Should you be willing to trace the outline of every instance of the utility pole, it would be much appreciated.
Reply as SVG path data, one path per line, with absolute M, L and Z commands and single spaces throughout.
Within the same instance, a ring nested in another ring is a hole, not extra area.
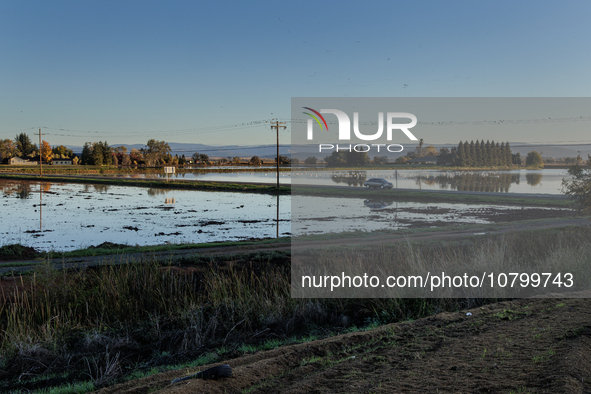
M 39 128 L 39 153 L 40 173 L 40 177 L 42 177 L 42 158 L 41 151 L 42 147 L 41 136 L 45 134 L 41 134 L 41 128 Z
M 280 122 L 276 120 L 272 120 L 271 123 L 271 128 L 275 128 L 277 133 L 277 188 L 279 188 L 279 165 L 280 161 L 279 150 L 279 129 L 281 128 L 286 129 L 286 125 L 285 127 L 286 122 Z

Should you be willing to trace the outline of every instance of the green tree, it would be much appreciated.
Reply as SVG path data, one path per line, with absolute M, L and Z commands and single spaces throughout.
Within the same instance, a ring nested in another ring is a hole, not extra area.
M 474 166 L 478 167 L 482 167 L 484 165 L 482 149 L 481 148 L 480 142 L 477 140 L 475 144 L 474 153 Z
M 209 164 L 210 161 L 208 155 L 204 154 L 201 154 L 197 152 L 196 152 L 192 155 L 192 159 L 194 163 L 204 164 L 205 165 Z
M 473 139 L 470 143 L 469 151 L 470 153 L 468 157 L 467 162 L 470 167 L 474 167 L 478 165 L 478 160 L 476 157 L 476 145 Z
M 533 152 L 529 152 L 526 158 L 526 166 L 528 166 L 536 168 L 543 168 L 544 166 L 543 160 L 540 154 L 536 151 L 531 151 Z
M 587 214 L 591 213 L 591 167 L 591 155 L 589 155 L 587 162 L 588 168 L 583 169 L 580 165 L 576 164 L 568 169 L 569 177 L 562 180 L 563 191 L 567 196 L 576 201 L 580 209 Z
M 465 167 L 467 164 L 465 145 L 461 140 L 458 145 L 457 152 L 458 150 L 458 158 L 457 165 L 461 167 Z
M 345 166 L 347 162 L 346 159 L 344 152 L 339 152 L 335 151 L 325 158 L 325 160 L 327 167 L 332 167 Z
M 93 146 L 90 142 L 86 142 L 83 146 L 83 150 L 82 151 L 80 160 L 82 165 L 94 165 Z
M 100 143 L 93 143 L 92 148 L 93 146 L 92 153 L 92 164 L 96 166 L 102 166 L 104 163 L 104 155 L 103 144 L 99 142 Z
M 37 145 L 33 144 L 28 135 L 24 133 L 19 133 L 15 138 L 15 142 L 18 153 L 19 156 L 24 157 L 31 157 L 37 154 Z
M 281 155 L 279 156 L 280 160 L 279 164 L 282 165 L 286 165 L 291 163 L 291 161 L 289 157 L 287 156 L 283 156 Z M 277 160 L 277 157 L 275 157 L 274 161 L 276 164 Z
M 250 165 L 257 165 L 255 166 L 261 165 L 261 159 L 256 155 L 255 155 L 250 159 L 249 164 Z
M 149 166 L 155 166 L 166 160 L 167 156 L 171 154 L 171 149 L 169 145 L 164 141 L 159 141 L 154 139 L 150 139 L 146 144 L 146 146 L 140 150 L 143 155 L 145 163 Z
M 512 157 L 512 153 L 509 142 L 508 141 L 505 145 L 505 154 L 506 158 L 505 158 L 507 167 L 508 166 L 512 166 L 513 162 Z
M 304 160 L 305 164 L 312 165 L 317 163 L 317 158 L 313 156 L 310 156 Z
M 57 146 L 52 148 L 53 157 L 56 158 L 71 158 L 75 155 L 74 154 L 72 150 L 63 145 L 62 145 Z
M 375 156 L 374 159 L 374 163 L 377 165 L 384 165 L 388 164 L 388 157 L 386 156 Z

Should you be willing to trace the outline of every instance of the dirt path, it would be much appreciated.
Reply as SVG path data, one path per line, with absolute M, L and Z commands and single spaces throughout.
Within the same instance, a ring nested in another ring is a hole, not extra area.
M 500 303 L 480 308 L 454 313 L 442 313 L 428 318 L 385 326 L 371 331 L 353 333 L 323 340 L 260 352 L 221 362 L 229 364 L 233 370 L 233 377 L 216 381 L 191 380 L 171 385 L 172 380 L 198 370 L 182 370 L 163 373 L 101 390 L 100 394 L 121 393 L 134 394 L 157 393 L 359 393 L 591 393 L 591 299 L 527 299 Z
M 349 237 L 290 243 L 257 244 L 234 246 L 215 246 L 203 248 L 149 253 L 117 254 L 101 256 L 61 259 L 53 259 L 52 263 L 56 269 L 74 269 L 106 264 L 123 264 L 149 256 L 166 261 L 173 261 L 195 256 L 225 255 L 269 251 L 284 251 L 296 248 L 313 248 L 356 244 L 366 245 L 412 241 L 447 240 L 490 234 L 502 234 L 518 231 L 522 231 L 570 226 L 590 226 L 591 222 L 588 218 L 563 218 L 565 219 L 542 220 L 478 226 L 460 230 L 454 229 L 442 229 L 434 232 L 396 235 L 389 234 L 383 235 L 376 234 L 366 237 Z M 32 260 L 28 261 L 4 261 L 0 267 L 0 275 L 12 273 L 23 273 L 32 269 L 42 260 Z M 18 267 L 10 265 L 18 262 Z

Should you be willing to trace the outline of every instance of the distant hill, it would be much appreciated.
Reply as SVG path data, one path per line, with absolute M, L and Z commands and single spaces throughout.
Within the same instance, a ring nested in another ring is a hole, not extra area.
M 169 142 L 173 155 L 183 156 L 190 157 L 196 152 L 206 154 L 211 158 L 234 157 L 249 158 L 256 155 L 262 158 L 273 159 L 276 155 L 276 145 L 250 146 L 240 146 L 236 145 L 216 146 L 201 144 Z M 541 152 L 544 157 L 562 158 L 567 157 L 576 157 L 579 151 L 584 159 L 591 153 L 591 145 L 537 145 L 520 142 L 510 142 L 512 153 L 519 153 L 523 156 L 534 150 Z M 291 156 L 292 150 L 296 152 L 295 156 L 301 161 L 310 156 L 323 158 L 331 154 L 331 150 L 319 153 L 317 145 L 298 146 L 280 145 L 280 156 Z M 415 149 L 416 143 L 403 144 L 405 150 L 400 153 L 394 153 L 370 151 L 370 157 L 378 156 L 387 156 L 392 159 L 405 155 L 411 149 Z M 125 144 L 128 150 L 145 148 L 145 144 Z M 79 156 L 82 150 L 81 146 L 65 145 Z M 457 145 L 449 144 L 433 144 L 438 150 L 443 147 L 450 148 Z M 122 144 L 114 144 L 111 146 L 119 146 Z M 431 145 L 425 142 L 424 146 Z
M 190 157 L 196 152 L 206 154 L 211 158 L 234 157 L 249 158 L 256 155 L 262 158 L 273 159 L 276 157 L 276 145 L 250 146 L 226 145 L 228 146 L 214 146 L 202 144 L 182 143 L 175 143 L 169 143 L 172 155 L 176 155 Z M 145 144 L 113 144 L 110 146 L 117 147 L 123 145 L 130 151 L 133 149 L 140 149 L 145 148 Z M 280 147 L 280 156 L 291 156 L 291 145 L 284 145 Z M 79 155 L 82 151 L 82 146 L 77 146 L 65 145 Z

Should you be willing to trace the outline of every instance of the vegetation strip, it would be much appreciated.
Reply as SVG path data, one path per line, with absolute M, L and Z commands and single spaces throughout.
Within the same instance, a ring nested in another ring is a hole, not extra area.
M 298 186 L 293 189 L 293 194 L 305 196 L 362 198 L 383 199 L 388 201 L 413 202 L 442 202 L 474 204 L 480 203 L 503 204 L 548 206 L 567 207 L 573 206 L 573 202 L 561 195 L 536 197 L 530 196 L 506 195 L 502 193 L 498 193 L 494 195 L 477 192 L 470 193 L 462 192 L 447 192 L 443 193 L 432 191 L 385 190 L 369 190 L 357 188 L 329 188 Z
M 43 177 L 28 175 L 14 175 L 0 174 L 0 179 L 19 180 L 42 182 L 55 182 L 116 185 L 120 186 L 147 187 L 165 189 L 180 189 L 191 190 L 214 191 L 223 191 L 274 194 L 289 194 L 292 189 L 288 186 L 280 186 L 280 187 L 258 184 L 247 184 L 215 182 L 191 181 L 178 180 L 168 181 L 164 179 L 160 180 L 117 179 L 113 178 L 86 177 L 48 176 Z

